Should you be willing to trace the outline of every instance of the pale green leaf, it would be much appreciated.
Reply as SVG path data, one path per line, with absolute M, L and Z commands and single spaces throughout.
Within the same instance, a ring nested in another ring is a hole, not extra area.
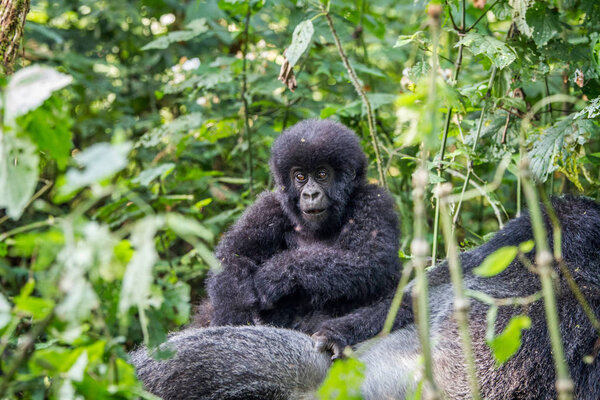
M 515 246 L 506 246 L 498 249 L 486 257 L 479 267 L 474 269 L 473 273 L 479 276 L 486 277 L 494 276 L 505 270 L 515 258 L 518 252 L 518 248 Z
M 362 399 L 361 390 L 361 385 L 365 377 L 365 364 L 354 358 L 348 358 L 341 360 L 336 360 L 328 372 L 326 377 L 318 391 L 318 395 L 319 399 L 326 400 L 342 399 L 347 400 L 358 400 Z
M 66 184 L 59 190 L 64 194 L 70 193 L 82 187 L 107 179 L 127 166 L 127 155 L 131 148 L 131 144 L 126 142 L 121 144 L 113 145 L 109 143 L 96 143 L 74 157 L 77 163 L 84 169 L 80 170 L 73 168 L 69 169 L 66 174 Z
M 133 228 L 130 241 L 135 250 L 128 265 L 123 279 L 122 284 L 119 302 L 119 312 L 124 315 L 132 305 L 142 308 L 146 308 L 151 291 L 151 286 L 153 279 L 152 270 L 159 257 L 155 248 L 154 237 L 157 230 L 163 225 L 164 221 L 162 217 L 151 216 L 138 221 Z
M 485 54 L 500 70 L 511 64 L 516 58 L 516 54 L 514 50 L 505 43 L 491 36 L 484 35 L 474 32 L 470 32 L 461 39 L 457 45 L 462 44 L 470 49 L 470 50 L 474 55 Z
M 148 186 L 152 181 L 158 177 L 164 177 L 170 173 L 174 168 L 176 164 L 170 163 L 166 163 L 156 167 L 145 170 L 140 173 L 139 176 L 133 179 L 132 182 L 141 184 L 143 186 Z
M 4 135 L 0 132 L 0 208 L 6 208 L 6 214 L 11 218 L 15 220 L 19 218 L 32 195 L 33 195 L 38 178 L 38 171 L 39 157 L 35 147 L 27 137 L 17 137 L 10 134 Z
M 527 23 L 526 18 L 526 14 L 528 9 L 533 2 L 534 4 L 534 0 L 509 0 L 509 3 L 513 10 L 512 18 L 520 32 L 528 37 L 532 37 L 532 30 Z
M 296 64 L 302 55 L 310 45 L 314 31 L 313 23 L 309 20 L 306 20 L 299 23 L 294 30 L 292 37 L 292 44 L 285 50 L 284 54 L 292 68 Z
M 166 225 L 178 235 L 184 238 L 193 237 L 198 237 L 209 242 L 214 239 L 213 233 L 208 229 L 195 220 L 176 213 L 170 213 L 165 216 Z
M 55 91 L 61 89 L 72 82 L 72 77 L 58 72 L 52 68 L 34 65 L 17 71 L 12 77 L 6 89 L 5 100 L 5 117 L 9 122 L 14 121 L 15 118 L 28 112 L 29 111 L 38 107 Z

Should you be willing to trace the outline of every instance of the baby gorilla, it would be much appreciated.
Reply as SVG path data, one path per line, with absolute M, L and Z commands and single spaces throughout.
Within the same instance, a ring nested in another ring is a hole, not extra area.
M 354 133 L 339 123 L 327 120 L 308 120 L 299 123 L 281 134 L 273 144 L 270 165 L 276 186 L 275 192 L 264 192 L 222 239 L 215 251 L 223 269 L 209 277 L 207 286 L 210 304 L 196 319 L 204 326 L 209 319 L 211 326 L 256 324 L 290 328 L 309 334 L 317 332 L 324 321 L 344 315 L 358 308 L 378 302 L 395 287 L 399 274 L 398 251 L 398 222 L 390 195 L 383 189 L 366 182 L 366 158 Z

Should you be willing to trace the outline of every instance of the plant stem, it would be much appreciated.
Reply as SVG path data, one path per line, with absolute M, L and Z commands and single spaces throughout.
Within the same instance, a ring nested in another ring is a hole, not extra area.
M 379 336 L 384 336 L 390 333 L 392 329 L 393 325 L 404 295 L 404 290 L 409 280 L 414 267 L 411 263 L 407 263 L 404 267 L 402 273 L 401 278 L 399 282 L 389 310 L 382 330 Z
M 368 126 L 372 144 L 375 154 L 377 167 L 379 178 L 379 184 L 387 188 L 387 184 L 382 166 L 382 160 L 379 147 L 379 143 L 376 135 L 375 120 L 371 105 L 359 80 L 343 49 L 339 38 L 336 31 L 330 14 L 328 10 L 323 9 L 328 25 L 333 36 L 338 52 L 347 71 L 351 81 L 357 93 L 360 97 L 364 105 L 366 110 Z
M 249 124 L 249 118 L 248 101 L 246 97 L 247 87 L 247 57 L 249 37 L 249 25 L 251 13 L 251 6 L 249 1 L 247 11 L 245 18 L 244 35 L 242 50 L 243 61 L 242 64 L 242 82 L 241 97 L 243 105 L 244 119 L 244 129 L 248 144 L 248 163 L 249 185 L 249 190 L 251 197 L 253 194 L 253 159 L 252 136 Z
M 452 107 L 448 107 L 445 122 L 441 146 L 439 154 L 438 177 L 441 177 L 443 170 L 443 162 L 452 114 Z M 432 256 L 432 266 L 436 264 L 438 241 L 440 210 L 440 199 L 436 197 L 436 202 L 433 233 Z M 453 82 L 456 84 L 462 64 L 464 44 L 460 43 L 458 51 L 458 55 L 454 65 Z M 465 29 L 466 7 L 465 0 L 462 0 L 461 26 L 458 33 L 459 37 L 463 34 Z M 436 69 L 437 65 L 433 65 L 433 69 Z
M 455 316 L 462 342 L 463 350 L 463 354 L 465 358 L 468 378 L 470 386 L 472 399 L 479 400 L 480 396 L 472 345 L 471 337 L 469 329 L 469 300 L 465 295 L 465 291 L 463 285 L 463 276 L 458 253 L 458 248 L 455 235 L 453 229 L 447 202 L 447 196 L 451 193 L 452 189 L 451 184 L 448 183 L 443 185 L 438 185 L 438 189 L 437 198 L 440 199 L 441 216 L 444 239 L 448 248 L 447 253 L 448 265 L 452 283 L 454 295 L 454 306 Z
M 476 136 L 472 148 L 472 152 L 475 152 L 480 135 L 489 99 L 491 95 L 492 86 L 496 75 L 497 69 L 495 65 L 492 68 L 491 74 L 488 83 L 488 87 L 485 95 L 480 117 L 478 123 L 476 132 Z M 472 171 L 472 166 L 470 160 L 468 160 L 467 174 L 461 191 L 461 196 L 458 202 L 453 218 L 452 224 L 454 229 L 456 225 L 459 214 L 463 200 L 464 194 L 469 183 Z
M 424 378 L 426 386 L 431 392 L 430 399 L 440 399 L 441 397 L 433 376 L 433 367 L 429 329 L 429 308 L 428 303 L 429 299 L 427 278 L 425 270 L 426 264 L 426 258 L 428 254 L 428 244 L 425 238 L 425 192 L 428 181 L 428 172 L 425 166 L 425 152 L 422 148 L 422 153 L 420 165 L 413 175 L 414 224 L 414 232 L 413 239 L 411 243 L 411 252 L 414 262 L 414 266 L 416 270 L 416 283 L 413 290 L 413 302 L 415 310 L 415 315 L 424 363 Z

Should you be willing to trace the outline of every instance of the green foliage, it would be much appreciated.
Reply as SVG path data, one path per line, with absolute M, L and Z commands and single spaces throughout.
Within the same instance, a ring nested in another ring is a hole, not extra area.
M 360 388 L 362 382 L 365 376 L 365 364 L 354 358 L 341 359 L 334 362 L 318 392 L 319 398 L 323 400 L 358 400 L 362 399 Z
M 494 357 L 498 364 L 502 364 L 509 360 L 518 350 L 521 345 L 522 330 L 531 328 L 531 321 L 529 317 L 524 315 L 517 315 L 519 316 L 512 317 L 507 325 L 501 333 L 488 341 L 488 344 L 492 350 Z
M 208 269 L 220 267 L 212 252 L 221 234 L 262 191 L 273 188 L 268 171 L 269 148 L 277 134 L 302 118 L 336 118 L 357 132 L 370 161 L 368 179 L 378 176 L 364 105 L 353 87 L 318 3 L 281 0 L 271 2 L 216 0 L 175 2 L 138 1 L 33 1 L 26 25 L 20 69 L 13 76 L 1 78 L 0 183 L 0 391 L 6 398 L 127 398 L 145 396 L 125 353 L 141 340 L 153 347 L 189 319 L 190 305 L 204 296 L 203 281 Z M 373 109 L 385 173 L 402 222 L 401 252 L 408 253 L 412 232 L 411 177 L 423 148 L 427 150 L 430 183 L 449 181 L 458 193 L 470 173 L 455 232 L 466 247 L 478 245 L 517 211 L 519 147 L 522 134 L 533 175 L 547 195 L 573 192 L 600 197 L 600 147 L 598 124 L 600 113 L 600 4 L 595 0 L 560 1 L 499 0 L 487 12 L 466 1 L 466 32 L 460 32 L 461 1 L 443 3 L 439 41 L 435 40 L 424 2 L 384 0 L 376 3 L 341 0 L 328 3 L 337 33 Z M 500 361 L 516 351 L 526 319 L 516 319 L 498 336 L 493 336 L 498 302 L 480 293 L 472 296 L 488 305 L 488 340 Z M 336 365 L 321 394 L 326 397 L 357 396 L 362 369 L 351 360 Z M 487 277 L 501 272 L 517 254 L 532 251 L 532 243 L 495 252 L 478 269 Z M 298 86 L 292 93 L 276 79 L 285 56 L 293 67 Z M 562 99 L 539 108 L 539 101 L 560 93 Z M 454 77 L 459 46 L 465 47 L 459 70 Z M 448 134 L 443 158 L 439 153 L 444 131 Z M 427 209 L 427 224 L 433 226 L 433 208 Z M 244 135 L 247 110 L 249 135 Z M 431 59 L 437 41 L 436 63 Z M 245 81 L 245 99 L 239 94 Z
M 481 265 L 473 270 L 474 274 L 484 277 L 489 277 L 497 275 L 506 269 L 514 259 L 518 252 L 518 248 L 515 246 L 505 246 L 507 247 L 502 247 L 492 253 L 485 258 Z

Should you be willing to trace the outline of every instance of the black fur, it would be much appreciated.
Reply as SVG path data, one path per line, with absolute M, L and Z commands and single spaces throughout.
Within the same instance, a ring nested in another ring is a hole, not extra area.
M 302 392 L 302 398 L 311 398 L 309 393 L 298 390 L 296 377 L 300 374 L 318 375 L 323 365 L 318 352 L 307 344 L 309 337 L 297 332 L 282 336 L 279 329 L 268 327 L 222 327 L 218 341 L 210 334 L 206 339 L 200 330 L 188 337 L 183 332 L 180 340 L 169 340 L 185 362 L 158 362 L 141 357 L 139 351 L 133 359 L 139 375 L 149 389 L 166 398 L 182 398 L 213 399 L 216 392 L 223 398 L 240 394 L 240 381 L 246 384 L 242 397 L 249 399 L 262 396 L 266 399 L 280 399 L 278 393 L 295 393 L 291 398 Z M 511 316 L 521 313 L 528 314 L 532 321 L 531 328 L 523 332 L 522 346 L 511 360 L 497 369 L 485 339 L 487 305 L 471 300 L 470 320 L 478 377 L 483 397 L 492 400 L 548 400 L 556 398 L 554 367 L 542 299 L 526 307 L 501 307 L 496 322 L 497 334 L 505 327 Z M 395 325 L 395 331 L 385 338 L 366 341 L 357 348 L 358 357 L 366 364 L 366 376 L 362 389 L 365 400 L 402 399 L 415 388 L 420 378 L 419 344 L 410 304 L 409 287 Z M 562 228 L 562 252 L 567 265 L 596 315 L 600 315 L 600 206 L 591 200 L 567 197 L 552 200 Z M 453 317 L 453 294 L 446 263 L 441 263 L 429 271 L 432 347 L 435 378 L 447 399 L 470 399 L 459 338 Z M 575 385 L 575 398 L 579 400 L 600 399 L 600 339 L 557 268 L 556 292 L 561 333 L 567 362 Z M 480 278 L 471 272 L 488 255 L 500 247 L 519 244 L 533 237 L 529 216 L 525 215 L 510 222 L 487 243 L 461 255 L 465 287 L 499 298 L 530 295 L 540 289 L 539 277 L 528 270 L 520 261 L 516 260 L 503 272 L 493 278 Z M 387 300 L 372 306 L 324 323 L 322 332 L 344 343 L 371 337 L 380 330 L 389 304 Z M 250 343 L 236 339 L 234 334 L 242 329 L 251 329 L 255 339 Z M 284 363 L 280 363 L 282 352 L 294 355 Z M 184 384 L 176 378 L 180 373 L 187 377 Z M 198 395 L 197 385 L 203 387 L 206 394 Z M 248 353 L 248 357 L 240 360 L 239 355 Z M 584 361 L 587 355 L 591 360 L 590 364 Z M 313 380 L 306 388 L 315 387 Z M 240 373 L 244 379 L 235 378 Z
M 379 300 L 395 286 L 399 270 L 398 257 L 398 222 L 390 195 L 384 190 L 366 182 L 366 159 L 355 134 L 344 126 L 329 120 L 308 120 L 300 123 L 281 134 L 273 145 L 270 166 L 276 185 L 276 193 L 264 192 L 222 239 L 216 250 L 216 255 L 222 265 L 222 271 L 209 277 L 207 288 L 212 308 L 211 326 L 262 324 L 296 329 L 309 334 L 316 333 L 323 321 L 344 315 L 351 311 Z M 291 182 L 291 167 L 300 167 L 310 170 L 325 163 L 334 169 L 334 182 L 325 189 L 331 204 L 327 220 L 316 227 L 306 224 L 298 207 L 300 192 Z M 349 337 L 350 344 L 357 343 Z
M 500 308 L 496 322 L 496 333 L 501 332 L 512 316 L 523 312 L 531 318 L 532 327 L 523 332 L 523 344 L 515 357 L 497 369 L 490 351 L 485 341 L 487 305 L 471 300 L 470 326 L 474 344 L 477 368 L 482 394 L 486 399 L 554 399 L 557 395 L 554 384 L 555 378 L 550 344 L 542 299 L 525 308 L 508 306 Z M 565 197 L 553 199 L 552 204 L 558 216 L 562 230 L 562 254 L 570 272 L 590 304 L 595 315 L 600 316 L 600 206 L 590 199 Z M 445 262 L 427 272 L 430 291 L 431 333 L 436 343 L 433 348 L 434 368 L 437 380 L 449 398 L 467 398 L 469 391 L 464 372 L 460 341 L 453 317 L 453 297 L 448 268 Z M 576 399 L 600 398 L 600 362 L 597 356 L 600 349 L 600 339 L 567 285 L 565 279 L 557 268 L 556 292 L 561 331 L 568 365 L 575 384 Z M 541 289 L 539 277 L 530 271 L 517 259 L 503 272 L 492 278 L 483 278 L 473 274 L 472 270 L 481 264 L 485 257 L 503 246 L 517 245 L 533 238 L 531 223 L 527 214 L 510 222 L 487 243 L 471 251 L 461 254 L 465 288 L 485 293 L 496 298 L 520 297 L 531 295 Z M 381 330 L 390 304 L 389 299 L 379 304 L 361 309 L 344 317 L 325 322 L 320 333 L 343 345 L 349 341 L 368 339 Z M 384 353 L 395 347 L 395 340 L 405 342 L 407 336 L 416 335 L 409 286 L 394 327 L 395 332 L 375 349 L 367 351 L 365 358 L 371 365 L 371 374 L 377 375 L 384 371 L 394 369 L 394 365 Z M 400 352 L 405 356 L 399 368 L 405 369 L 404 362 L 419 350 L 402 345 Z M 552 246 L 551 224 L 546 217 L 546 226 Z M 584 358 L 590 355 L 594 357 L 592 364 L 585 364 Z M 394 388 L 390 393 L 377 394 L 398 396 Z M 535 250 L 526 256 L 533 261 Z M 380 383 L 382 379 L 376 378 L 375 382 Z

